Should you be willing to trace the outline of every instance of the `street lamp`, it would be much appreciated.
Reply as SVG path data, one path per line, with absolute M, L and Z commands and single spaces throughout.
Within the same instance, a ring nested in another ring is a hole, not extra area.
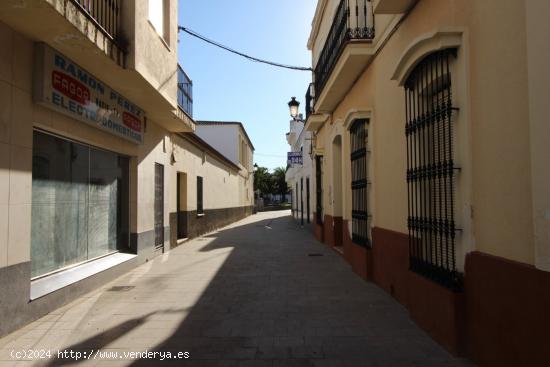
M 256 172 L 257 172 L 257 171 L 259 167 L 257 163 L 255 163 L 253 167 L 253 171 Z
M 300 103 L 296 100 L 296 97 L 290 97 L 292 98 L 290 102 L 288 102 L 288 104 L 290 112 L 290 116 L 295 120 L 297 119 L 298 115 L 299 107 Z

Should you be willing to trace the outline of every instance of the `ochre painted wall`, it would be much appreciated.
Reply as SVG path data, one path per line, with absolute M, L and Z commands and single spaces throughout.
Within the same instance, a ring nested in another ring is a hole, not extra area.
M 332 174 L 331 143 L 335 135 L 344 133 L 343 164 L 345 194 L 344 203 L 344 218 L 349 220 L 351 213 L 349 149 L 349 132 L 344 132 L 342 124 L 350 110 L 372 111 L 369 129 L 372 172 L 370 194 L 376 209 L 373 213 L 373 225 L 402 233 L 407 233 L 406 145 L 404 129 L 405 123 L 405 92 L 392 77 L 398 62 L 406 49 L 421 37 L 439 31 L 455 31 L 462 34 L 458 57 L 453 67 L 454 101 L 459 110 L 455 118 L 457 133 L 457 163 L 462 169 L 458 179 L 457 221 L 466 229 L 458 249 L 459 267 L 463 267 L 465 252 L 476 250 L 529 264 L 534 264 L 533 215 L 531 193 L 531 160 L 526 47 L 526 31 L 524 2 L 432 0 L 421 0 L 368 66 L 333 112 L 329 120 L 318 133 L 318 148 L 324 149 L 326 178 Z M 332 213 L 328 195 L 330 180 L 325 178 L 324 184 L 327 188 L 324 200 L 328 214 Z

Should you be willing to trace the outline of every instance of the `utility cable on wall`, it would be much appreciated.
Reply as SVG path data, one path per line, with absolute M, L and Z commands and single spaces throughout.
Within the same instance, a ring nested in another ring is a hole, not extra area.
M 215 46 L 223 49 L 229 52 L 236 54 L 252 61 L 267 64 L 273 66 L 294 70 L 301 71 L 313 71 L 313 69 L 308 67 L 304 67 L 282 64 L 261 59 L 242 53 L 219 43 L 209 39 L 185 27 L 178 26 L 178 30 L 184 31 L 190 35 Z

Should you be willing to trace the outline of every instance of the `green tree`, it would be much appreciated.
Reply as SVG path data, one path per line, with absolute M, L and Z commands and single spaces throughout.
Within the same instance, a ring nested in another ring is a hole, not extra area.
M 261 194 L 266 194 L 271 192 L 272 188 L 271 175 L 266 167 L 258 167 L 254 174 L 254 191 L 259 190 Z
M 286 176 L 286 169 L 283 167 L 276 167 L 272 175 L 273 189 L 272 193 L 281 195 L 282 199 L 284 200 L 286 194 L 288 194 L 289 190 L 288 183 L 287 185 L 285 174 Z

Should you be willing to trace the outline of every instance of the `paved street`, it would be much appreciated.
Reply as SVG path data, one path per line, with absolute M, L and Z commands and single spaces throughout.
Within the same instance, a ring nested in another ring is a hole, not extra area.
M 285 211 L 257 214 L 215 233 L 190 241 L 142 266 L 95 291 L 0 340 L 0 366 L 36 365 L 36 362 L 13 362 L 10 356 L 12 350 L 44 349 L 55 350 L 55 355 L 38 364 L 52 366 L 75 364 L 74 359 L 58 359 L 57 349 L 90 354 L 93 349 L 94 358 L 79 361 L 83 366 L 162 365 L 173 364 L 190 366 L 467 366 L 464 361 L 454 359 L 433 341 L 410 320 L 405 309 L 379 288 L 358 278 L 337 253 L 316 241 L 310 231 L 301 229 Z M 123 351 L 146 351 L 154 352 L 189 352 L 189 360 L 159 361 L 160 355 L 155 359 L 132 359 Z M 124 287 L 113 291 L 114 286 Z

